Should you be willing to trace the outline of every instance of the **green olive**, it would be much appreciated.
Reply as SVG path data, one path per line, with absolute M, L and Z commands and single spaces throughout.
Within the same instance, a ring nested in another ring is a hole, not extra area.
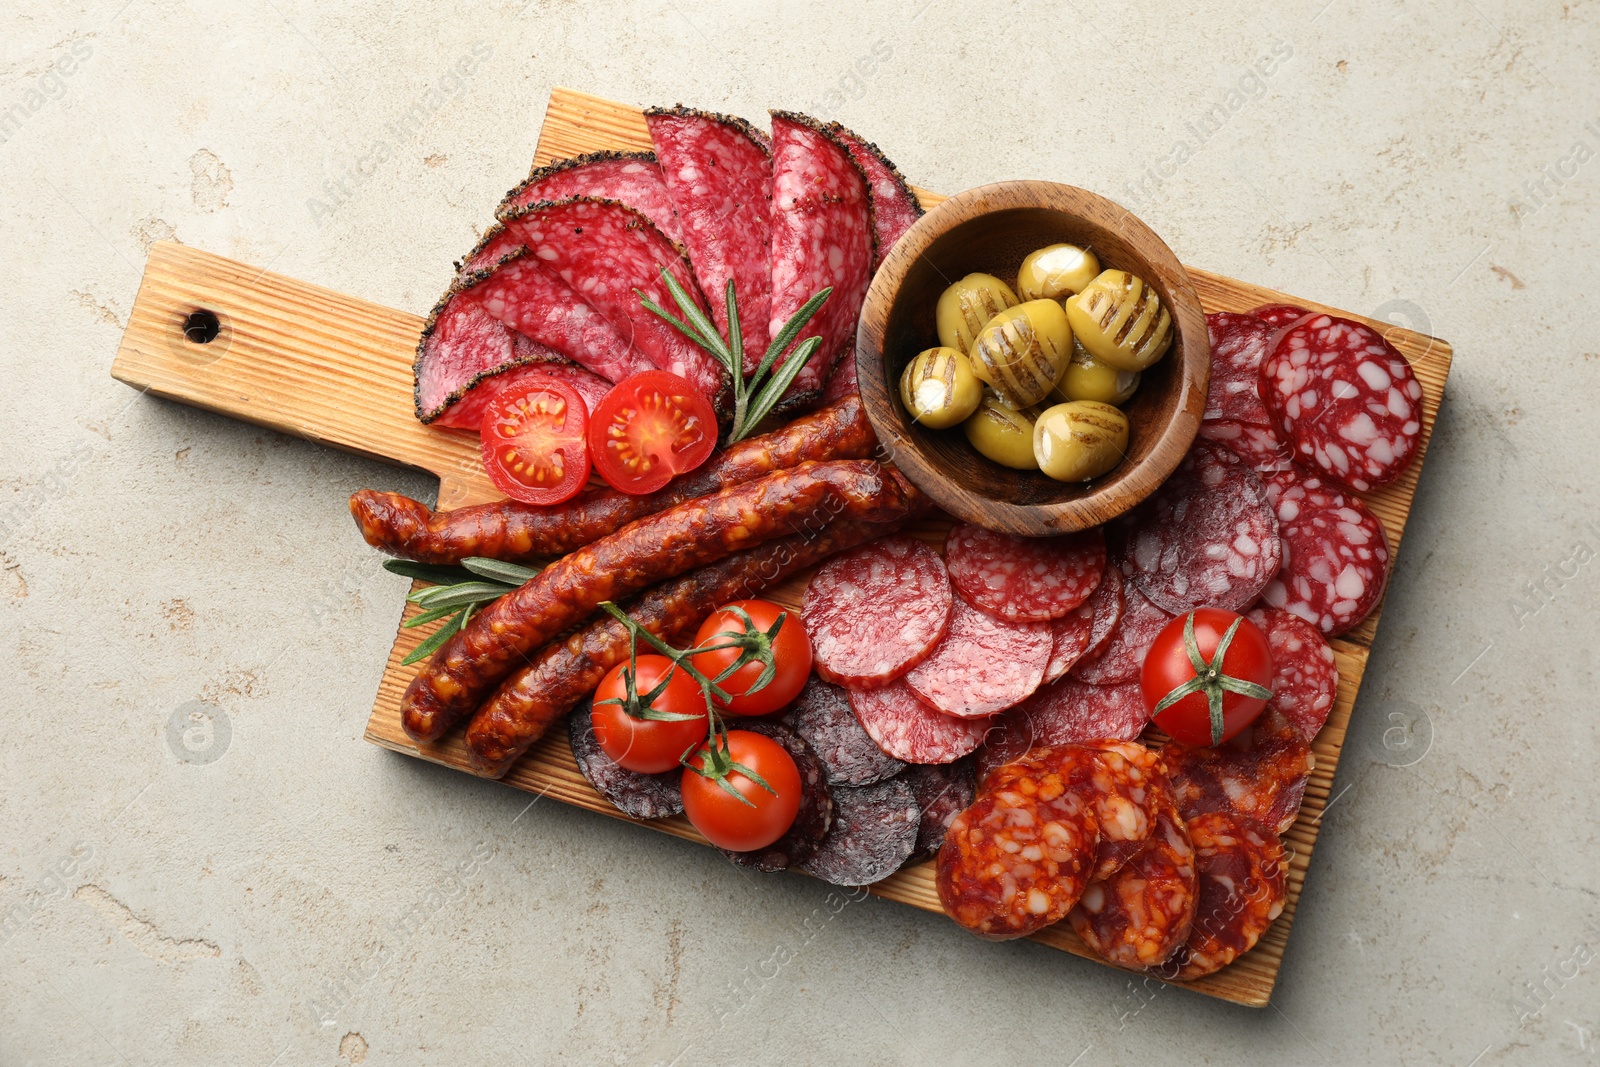
M 1091 252 L 1071 244 L 1059 243 L 1036 250 L 1024 259 L 1018 274 L 1017 291 L 1023 300 L 1047 299 L 1060 300 L 1080 292 L 1090 284 L 1101 271 L 1097 257 Z
M 1028 470 L 1038 469 L 1033 441 L 1035 431 L 1034 422 L 1029 413 L 1006 406 L 996 394 L 987 391 L 976 412 L 962 424 L 968 440 L 978 452 L 996 463 L 1015 469 Z
M 996 314 L 1019 303 L 1016 294 L 1004 281 L 990 274 L 970 273 L 946 288 L 939 298 L 936 308 L 936 323 L 940 345 L 966 353 L 970 350 L 976 336 Z
M 1036 461 L 1040 469 L 1051 478 L 1068 482 L 1088 481 L 1114 468 L 1126 452 L 1129 436 L 1129 424 L 1126 416 L 1115 406 L 1091 401 L 1077 401 L 1055 405 L 1041 413 L 1035 424 L 1032 443 Z
M 1121 406 L 1136 392 L 1140 379 L 1140 373 L 1119 370 L 1092 357 L 1075 337 L 1072 356 L 1066 371 L 1049 397 L 1057 402 L 1092 401 Z
M 1048 395 L 1066 370 L 1072 352 L 1072 332 L 1061 304 L 1051 300 L 1035 300 L 1019 304 L 996 315 L 976 338 L 970 351 L 973 373 L 996 389 L 1011 407 L 1024 407 L 1038 403 Z
M 1169 348 L 1173 334 L 1170 314 L 1154 289 L 1138 277 L 1121 270 L 1108 270 L 1103 272 L 1080 293 L 1065 304 L 1073 333 L 1091 356 L 1118 369 L 1132 372 L 1141 371 L 1158 361 Z
M 926 349 L 908 364 L 900 379 L 901 397 L 913 419 L 929 428 L 942 429 L 957 425 L 975 412 L 982 398 L 982 385 L 972 372 L 968 359 L 962 352 L 946 347 Z

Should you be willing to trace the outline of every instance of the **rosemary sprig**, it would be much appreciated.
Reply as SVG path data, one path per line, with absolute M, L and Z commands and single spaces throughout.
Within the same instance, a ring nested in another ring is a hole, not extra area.
M 445 618 L 449 619 L 402 660 L 402 665 L 409 665 L 431 655 L 447 640 L 466 625 L 473 614 L 483 606 L 512 591 L 538 573 L 538 569 L 481 557 L 468 557 L 458 566 L 429 565 L 403 560 L 387 560 L 382 564 L 386 570 L 416 580 L 432 583 L 429 587 L 408 593 L 407 600 L 425 610 L 403 623 L 404 628 L 416 627 Z
M 684 318 L 680 319 L 659 306 L 640 290 L 634 290 L 644 306 L 715 357 L 729 372 L 734 392 L 734 411 L 728 444 L 748 437 L 784 395 L 795 378 L 820 348 L 821 338 L 815 335 L 800 342 L 774 374 L 773 366 L 831 294 L 832 287 L 825 288 L 800 307 L 777 334 L 749 379 L 743 375 L 744 352 L 733 279 L 726 286 L 726 306 L 730 336 L 725 340 L 696 302 L 664 266 L 660 275 Z

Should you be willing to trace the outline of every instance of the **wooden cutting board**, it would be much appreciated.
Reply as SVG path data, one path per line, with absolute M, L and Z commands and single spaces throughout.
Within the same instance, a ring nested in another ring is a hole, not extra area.
M 413 416 L 411 366 L 423 319 L 170 242 L 152 245 L 141 287 L 111 372 L 116 379 L 162 396 L 310 440 L 431 472 L 440 478 L 439 507 L 453 507 L 497 497 L 482 471 L 475 434 L 423 427 Z M 1292 855 L 1286 909 L 1253 951 L 1218 973 L 1184 987 L 1253 1007 L 1267 1005 L 1281 963 L 1378 619 L 1377 611 L 1363 625 L 1333 642 L 1341 677 L 1336 705 L 1313 746 L 1317 762 L 1298 820 L 1283 838 Z M 1378 329 L 1410 360 L 1424 389 L 1423 445 L 1403 479 L 1363 498 L 1385 524 L 1396 558 L 1451 362 L 1452 348 L 1443 341 L 1291 296 L 1189 267 L 1190 278 L 1207 311 L 1243 311 L 1267 303 L 1290 302 L 1364 321 Z M 563 88 L 551 95 L 533 164 L 602 149 L 648 149 L 650 144 L 640 110 Z M 374 744 L 466 771 L 469 766 L 459 733 L 420 751 L 400 728 L 399 698 L 417 669 L 399 664 L 432 628 L 399 629 L 364 736 Z M 613 817 L 625 818 L 587 784 L 573 761 L 563 729 L 555 729 L 503 779 L 508 784 Z M 870 887 L 877 895 L 939 914 L 931 864 L 924 863 Z M 1093 958 L 1064 922 L 1033 937 L 1049 947 Z M 675 836 L 705 843 L 684 819 L 640 824 Z M 797 608 L 807 575 L 767 594 Z M 916 531 L 930 542 L 940 542 L 949 521 L 932 519 Z M 943 198 L 918 191 L 927 207 Z M 974 940 L 971 951 L 994 951 Z M 441 290 L 450 278 L 441 263 Z M 406 604 L 404 619 L 418 610 Z M 485 204 L 486 225 L 494 205 Z

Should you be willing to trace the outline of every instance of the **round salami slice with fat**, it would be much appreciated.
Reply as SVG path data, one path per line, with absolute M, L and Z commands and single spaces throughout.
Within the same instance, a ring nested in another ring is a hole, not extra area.
M 1161 748 L 1162 763 L 1173 788 L 1181 812 L 1187 820 L 1207 812 L 1221 811 L 1252 819 L 1276 833 L 1284 833 L 1295 821 L 1315 759 L 1303 734 L 1279 713 L 1270 708 L 1240 734 L 1216 747 L 1193 747 L 1174 741 Z
M 1206 316 L 1212 357 L 1212 366 L 1204 419 L 1231 419 L 1254 424 L 1266 424 L 1270 418 L 1258 392 L 1259 368 L 1277 331 L 1276 327 L 1251 315 L 1228 313 L 1215 313 Z
M 737 728 L 761 734 L 774 740 L 794 759 L 801 781 L 801 803 L 793 823 L 783 836 L 765 848 L 745 852 L 718 850 L 739 866 L 766 872 L 774 872 L 800 865 L 813 857 L 829 832 L 833 814 L 833 802 L 822 764 L 816 754 L 801 736 L 781 723 L 755 718 L 747 718 L 737 723 Z
M 849 691 L 849 702 L 860 724 L 884 753 L 898 760 L 913 764 L 943 764 L 952 762 L 975 751 L 990 727 L 990 718 L 959 718 L 942 712 L 929 705 L 902 679 L 876 689 Z
M 1247 615 L 1267 636 L 1274 666 L 1269 707 L 1274 708 L 1298 729 L 1308 742 L 1313 740 L 1328 717 L 1336 697 L 1338 673 L 1332 649 L 1316 628 L 1298 617 L 1277 609 L 1256 608 Z
M 1276 511 L 1283 557 L 1279 574 L 1262 590 L 1262 602 L 1308 621 L 1329 638 L 1345 632 L 1361 622 L 1381 600 L 1387 582 L 1390 553 L 1383 524 L 1358 498 L 1301 469 L 1266 476 L 1266 492 Z
M 1100 739 L 1131 740 L 1138 737 L 1147 723 L 1148 715 L 1139 682 L 1131 682 L 1105 686 L 1093 685 L 1068 677 L 1044 687 L 1005 715 L 1024 717 L 1030 722 L 1034 744 L 1056 745 L 1088 742 Z
M 1090 602 L 1086 602 L 1067 615 L 1050 623 L 1052 631 L 1052 651 L 1044 673 L 1044 683 L 1052 682 L 1064 676 L 1089 649 L 1093 642 L 1095 621 L 1095 606 Z
M 1240 457 L 1252 469 L 1261 474 L 1290 469 L 1293 465 L 1293 452 L 1280 441 L 1269 425 L 1259 425 L 1224 419 L 1208 419 L 1201 424 L 1198 438 L 1223 445 Z
M 814 677 L 809 681 L 787 715 L 789 723 L 811 747 L 821 761 L 830 784 L 858 786 L 870 784 L 893 777 L 906 768 L 903 762 L 888 755 L 862 726 L 844 689 Z
M 895 872 L 914 854 L 922 815 L 910 786 L 897 778 L 862 787 L 840 787 L 834 791 L 834 822 L 818 851 L 800 869 L 830 883 L 843 886 L 872 885 Z
M 984 612 L 959 597 L 954 599 L 949 630 L 927 658 L 905 675 L 905 682 L 933 707 L 951 716 L 984 719 L 1023 701 L 1039 687 L 1053 647 L 1053 636 L 1048 623 L 1007 621 Z
M 827 680 L 852 688 L 887 684 L 923 660 L 940 643 L 950 624 L 953 598 L 944 563 L 930 547 L 907 535 L 894 535 L 840 555 L 826 563 L 810 581 L 803 598 L 802 615 L 812 646 L 816 672 Z
M 902 778 L 911 789 L 921 812 L 915 855 L 919 857 L 933 856 L 941 846 L 950 823 L 973 802 L 976 789 L 973 768 L 970 761 L 962 760 L 952 764 L 911 766 L 905 771 Z
M 1260 478 L 1236 454 L 1218 445 L 1202 442 L 1195 445 L 1171 477 L 1129 515 L 1122 559 L 1125 572 L 1149 599 L 1164 610 L 1177 615 L 1202 605 L 1240 611 L 1255 601 L 1278 570 L 1282 559 L 1277 519 Z
M 1123 611 L 1102 652 L 1093 658 L 1081 660 L 1067 675 L 1092 685 L 1108 686 L 1134 682 L 1138 679 L 1146 652 L 1154 638 L 1173 616 L 1152 603 L 1130 582 L 1122 586 Z
M 1122 617 L 1124 609 L 1123 585 L 1119 568 L 1114 564 L 1109 562 L 1100 584 L 1086 605 L 1093 609 L 1094 613 L 1089 645 L 1079 660 L 1091 660 L 1099 657 L 1105 652 Z
M 1307 308 L 1291 304 L 1272 304 L 1259 306 L 1247 313 L 1279 329 L 1293 325 L 1312 314 Z
M 1136 971 L 1164 963 L 1188 940 L 1200 896 L 1193 847 L 1186 827 L 1169 798 L 1159 806 L 1154 831 L 1124 866 L 1102 880 L 1092 881 L 1067 919 L 1078 936 L 1107 963 Z
M 1105 540 L 1099 527 L 1059 538 L 1024 538 L 963 523 L 951 529 L 945 545 L 946 564 L 953 585 L 969 603 L 999 618 L 1014 621 L 1047 621 L 1060 618 L 1087 601 L 1101 581 L 1106 561 Z
M 1191 980 L 1216 972 L 1252 948 L 1283 909 L 1286 900 L 1287 862 L 1281 841 L 1268 830 L 1250 819 L 1220 812 L 1201 815 L 1186 823 L 1193 849 L 1199 899 L 1188 936 L 1177 952 L 1154 972 L 1165 979 Z
M 680 814 L 684 811 L 681 791 L 682 771 L 671 771 L 659 774 L 644 774 L 628 770 L 615 763 L 601 748 L 592 729 L 592 705 L 586 699 L 570 713 L 568 721 L 569 741 L 577 766 L 594 788 L 624 814 L 637 819 L 655 819 Z
M 1361 323 L 1320 314 L 1282 332 L 1260 369 L 1260 395 L 1273 418 L 1273 427 L 1301 461 L 1360 493 L 1397 479 L 1411 463 L 1420 444 L 1423 412 L 1421 387 L 1406 359 L 1377 331 Z

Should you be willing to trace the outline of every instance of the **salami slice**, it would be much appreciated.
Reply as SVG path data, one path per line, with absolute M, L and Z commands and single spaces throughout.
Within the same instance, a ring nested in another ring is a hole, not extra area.
M 1038 689 L 1054 643 L 1047 623 L 1012 622 L 992 616 L 958 597 L 954 598 L 949 630 L 928 656 L 904 676 L 910 687 L 937 709 L 949 715 L 972 718 L 988 717 L 1019 703 Z
M 506 229 L 502 224 L 497 222 L 489 227 L 465 259 L 456 263 L 458 277 L 492 268 L 507 258 L 515 257 L 524 252 L 526 247 L 520 237 Z
M 1292 451 L 1280 441 L 1268 425 L 1258 425 L 1226 419 L 1208 419 L 1201 423 L 1199 438 L 1226 446 L 1243 460 L 1252 469 L 1260 474 L 1290 469 L 1293 465 Z
M 1236 454 L 1221 446 L 1203 442 L 1195 444 L 1172 477 L 1128 515 L 1123 567 L 1144 595 L 1165 611 L 1178 615 L 1202 605 L 1238 611 L 1253 603 L 1278 571 L 1282 559 L 1277 518 L 1261 480 Z
M 874 250 L 871 196 L 866 178 L 845 147 L 813 118 L 778 110 L 772 113 L 772 152 L 771 315 L 768 334 L 775 337 L 790 317 L 811 297 L 830 286 L 831 296 L 808 324 L 802 336 L 820 336 L 820 348 L 794 380 L 785 404 L 804 404 L 817 398 L 838 356 L 853 348 L 857 318 L 873 271 Z
M 937 853 L 943 842 L 950 823 L 974 801 L 976 787 L 971 761 L 962 760 L 949 765 L 925 765 L 908 767 L 902 777 L 911 790 L 921 812 L 915 853 L 916 857 L 930 857 Z
M 1282 332 L 1260 369 L 1260 395 L 1273 418 L 1273 427 L 1301 460 L 1359 493 L 1396 480 L 1410 464 L 1421 442 L 1422 389 L 1406 359 L 1377 330 L 1350 320 L 1320 314 Z
M 1307 620 L 1329 638 L 1344 632 L 1361 622 L 1381 600 L 1387 582 L 1390 553 L 1382 522 L 1357 498 L 1300 469 L 1266 476 L 1267 495 L 1277 511 L 1284 562 L 1277 577 L 1263 589 L 1262 602 Z
M 1266 634 L 1272 654 L 1274 669 L 1269 707 L 1274 708 L 1296 727 L 1308 742 L 1314 739 L 1331 711 L 1337 691 L 1338 673 L 1332 649 L 1316 628 L 1298 617 L 1277 609 L 1256 608 L 1247 615 Z
M 1220 812 L 1204 814 L 1186 824 L 1193 847 L 1199 899 L 1188 937 L 1176 953 L 1154 972 L 1166 979 L 1190 980 L 1216 972 L 1252 948 L 1283 909 L 1286 898 L 1287 864 L 1281 842 L 1269 831 L 1248 819 Z
M 723 372 L 714 357 L 643 307 L 639 292 L 669 311 L 677 306 L 659 275 L 666 267 L 687 292 L 698 294 L 698 286 L 680 247 L 667 238 L 645 215 L 616 201 L 591 197 L 532 204 L 503 219 L 508 229 L 522 237 L 541 267 L 562 280 L 627 336 L 656 367 L 679 375 L 697 386 L 709 398 L 718 398 L 724 390 Z M 695 297 L 704 312 L 703 299 Z
M 942 712 L 927 704 L 905 680 L 897 680 L 877 689 L 849 691 L 850 704 L 861 725 L 882 750 L 890 756 L 911 764 L 945 764 L 972 753 L 984 739 L 990 724 L 989 718 L 959 718 Z
M 811 747 L 797 733 L 780 723 L 756 718 L 747 718 L 737 723 L 737 728 L 761 734 L 777 742 L 794 759 L 801 780 L 801 803 L 794 822 L 781 838 L 762 849 L 744 852 L 735 852 L 718 848 L 722 853 L 739 866 L 767 872 L 775 872 L 799 865 L 814 857 L 832 825 L 833 803 L 822 763 Z
M 1227 313 L 1215 313 L 1206 316 L 1211 350 L 1212 366 L 1204 419 L 1231 419 L 1253 424 L 1266 425 L 1270 417 L 1258 393 L 1259 368 L 1277 331 L 1276 327 L 1251 315 Z
M 1278 329 L 1294 325 L 1311 314 L 1309 310 L 1300 306 L 1291 304 L 1272 304 L 1258 307 L 1247 313 L 1251 316 L 1257 318 Z
M 830 123 L 828 128 L 844 145 L 866 176 L 871 189 L 876 252 L 874 267 L 880 264 L 897 241 L 923 214 L 922 207 L 903 176 L 877 146 L 837 123 Z
M 495 213 L 503 220 L 534 203 L 580 197 L 598 197 L 617 201 L 636 210 L 647 218 L 670 239 L 681 242 L 685 237 L 666 180 L 653 152 L 618 152 L 590 153 L 534 168 L 527 179 L 508 192 Z
M 827 680 L 855 688 L 887 684 L 927 657 L 945 635 L 951 621 L 953 597 L 943 561 L 931 548 L 911 536 L 899 535 L 882 539 L 829 560 L 806 586 L 801 615 L 811 641 L 816 672 Z
M 503 390 L 519 386 L 534 378 L 553 378 L 569 385 L 577 392 L 589 411 L 611 390 L 612 383 L 585 369 L 572 364 L 550 351 L 547 359 L 516 365 L 480 378 L 459 401 L 446 409 L 432 424 L 436 426 L 477 431 L 490 401 Z M 518 337 L 519 344 L 524 342 L 531 347 L 535 344 Z
M 625 769 L 617 764 L 600 748 L 592 727 L 592 707 L 587 699 L 573 709 L 568 718 L 568 736 L 574 758 L 581 772 L 600 794 L 626 815 L 638 819 L 658 819 L 683 813 L 680 770 L 657 774 L 643 774 Z
M 753 373 L 769 342 L 768 323 L 771 316 L 770 226 L 771 169 L 770 150 L 765 138 L 743 119 L 679 107 L 646 110 L 645 120 L 695 268 L 715 322 L 724 337 L 728 335 L 726 288 L 731 279 L 736 287 L 746 374 Z
M 845 690 L 812 676 L 788 714 L 788 722 L 812 748 L 821 762 L 830 785 L 866 786 L 893 777 L 906 768 L 906 764 L 884 752 L 859 721 Z
M 1092 685 L 1069 676 L 1040 689 L 1010 713 L 1028 717 L 1035 744 L 1053 745 L 1082 743 L 1100 739 L 1132 740 L 1141 734 L 1148 720 L 1148 714 L 1138 681 L 1109 685 Z
M 1076 933 L 1102 960 L 1134 971 L 1156 966 L 1168 960 L 1189 938 L 1200 895 L 1193 847 L 1186 827 L 1169 800 L 1159 806 L 1154 831 L 1125 865 L 1103 880 L 1092 881 L 1067 919 Z
M 1089 646 L 1079 660 L 1090 660 L 1098 658 L 1105 652 L 1122 617 L 1124 608 L 1123 584 L 1118 567 L 1109 561 L 1101 583 L 1086 604 L 1093 609 L 1094 614 Z
M 1146 652 L 1154 638 L 1173 616 L 1153 604 L 1130 583 L 1122 586 L 1123 612 L 1103 650 L 1096 658 L 1082 660 L 1070 671 L 1068 676 L 1093 685 L 1109 686 L 1132 682 L 1138 679 Z
M 920 810 L 911 788 L 898 778 L 860 787 L 840 787 L 832 791 L 835 805 L 833 825 L 817 852 L 800 869 L 834 885 L 858 886 L 876 883 L 899 869 L 915 852 L 920 823 Z
M 824 391 L 823 397 L 824 403 L 830 403 L 842 397 L 858 393 L 857 369 L 855 359 L 852 353 L 846 352 L 835 364 Z
M 1315 759 L 1302 733 L 1278 712 L 1269 708 L 1250 726 L 1234 738 L 1217 747 L 1191 747 L 1173 740 L 1161 750 L 1163 767 L 1172 784 L 1182 816 L 1191 820 L 1202 813 L 1220 811 L 1253 819 L 1275 833 L 1284 833 L 1295 821 Z
M 946 562 L 952 583 L 967 601 L 993 615 L 1012 621 L 1046 621 L 1062 617 L 1086 601 L 1101 582 L 1107 558 L 1103 533 L 1097 528 L 1061 537 L 1023 538 L 967 523 L 952 527 L 945 544 Z
M 1086 602 L 1068 614 L 1051 622 L 1052 638 L 1051 655 L 1045 670 L 1043 681 L 1049 683 L 1061 678 L 1089 649 L 1093 641 L 1095 622 L 1095 607 L 1091 602 Z

